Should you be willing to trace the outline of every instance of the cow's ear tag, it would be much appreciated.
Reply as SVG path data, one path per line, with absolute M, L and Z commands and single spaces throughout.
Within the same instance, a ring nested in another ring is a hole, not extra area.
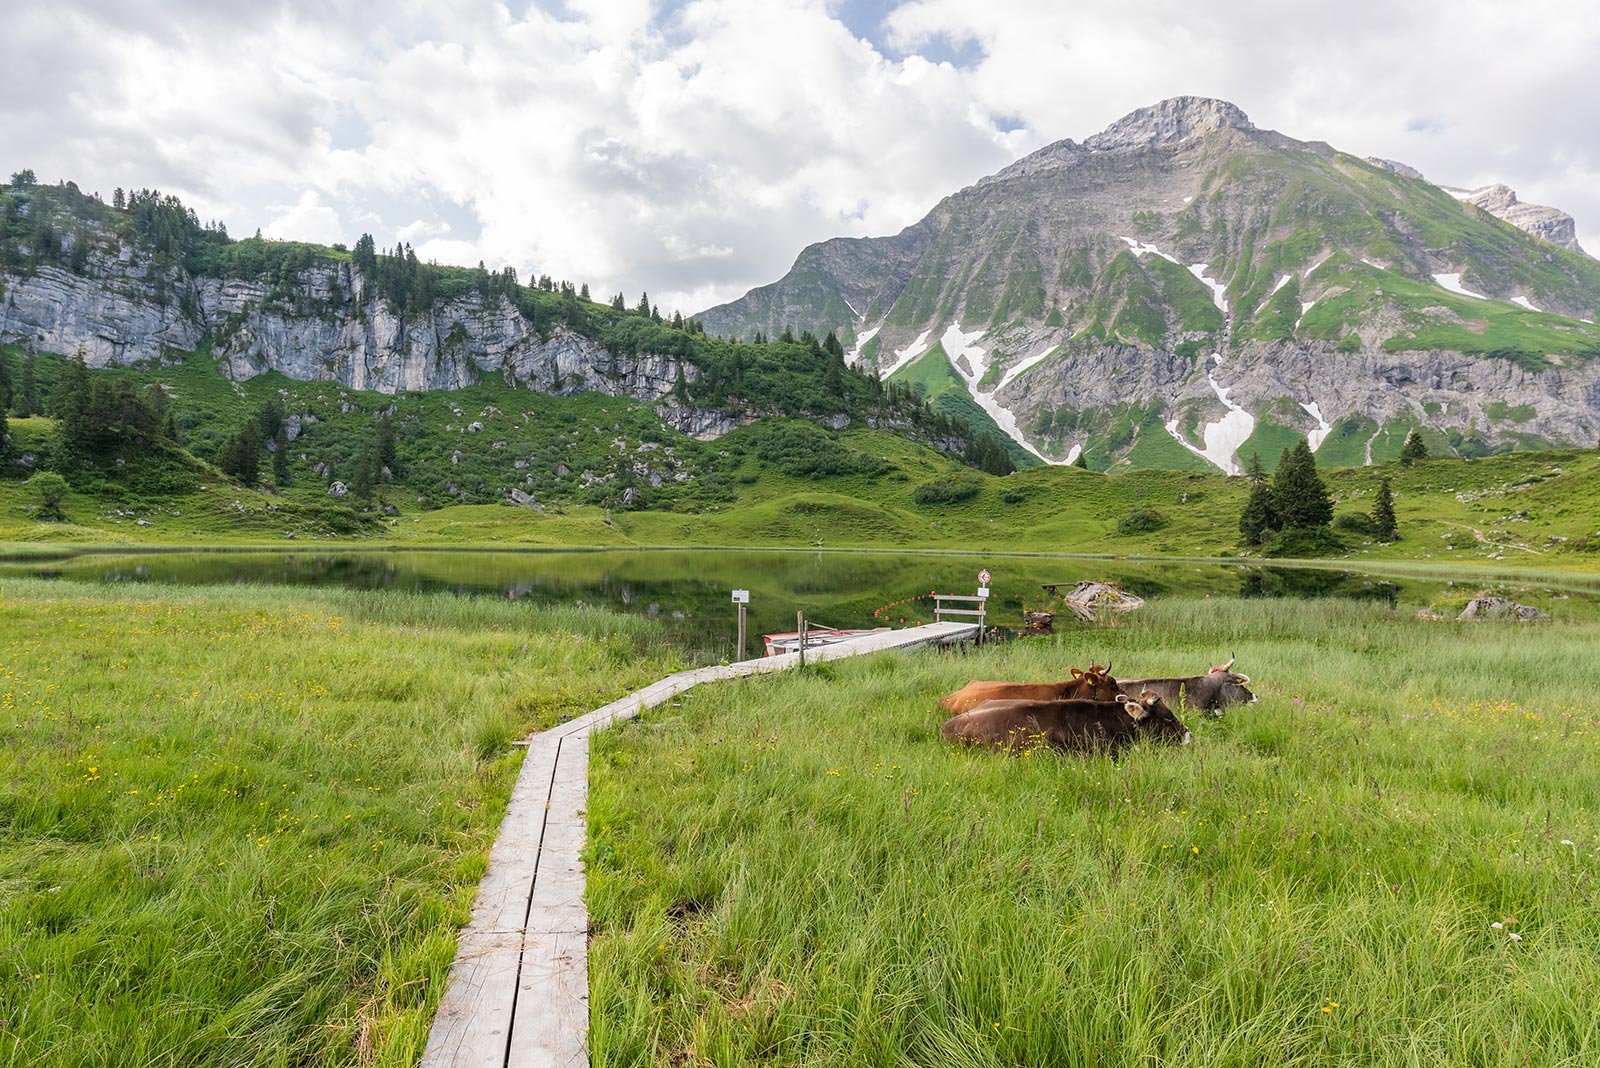
M 1136 702 L 1129 701 L 1124 704 L 1124 708 L 1132 719 L 1136 721 L 1140 720 L 1145 716 L 1147 711 L 1143 706 Z
M 1234 676 L 1234 682 L 1238 685 L 1247 685 L 1250 680 L 1250 676 L 1240 674 Z

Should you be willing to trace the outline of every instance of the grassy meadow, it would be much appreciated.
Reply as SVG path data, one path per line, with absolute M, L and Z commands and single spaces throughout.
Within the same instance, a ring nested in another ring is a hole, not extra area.
M 1114 623 L 972 653 L 878 656 L 700 690 L 594 739 L 589 810 L 591 1045 L 594 1064 L 835 1065 L 1588 1065 L 1600 1060 L 1600 713 L 1594 657 L 1600 621 L 1557 596 L 1542 601 L 1557 621 L 1539 626 L 1430 622 L 1366 601 L 1159 600 Z M 1187 748 L 1138 747 L 1123 756 L 1006 756 L 945 746 L 937 698 L 972 678 L 1052 678 L 1109 659 L 1118 673 L 1198 673 L 1233 650 L 1261 700 L 1217 718 L 1185 713 L 1196 740 Z
M 112 589 L 84 584 L 0 579 L 0 1066 L 415 1064 L 521 759 L 512 741 L 604 702 L 679 666 L 654 625 L 637 617 L 472 598 L 271 588 Z

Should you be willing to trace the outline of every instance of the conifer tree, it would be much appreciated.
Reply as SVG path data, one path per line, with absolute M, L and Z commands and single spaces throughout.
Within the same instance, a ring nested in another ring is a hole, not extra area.
M 19 418 L 26 418 L 42 413 L 37 390 L 36 367 L 36 357 L 31 346 L 23 362 L 19 394 L 16 406 L 16 412 Z
M 1239 521 L 1239 529 L 1244 543 L 1254 545 L 1263 543 L 1269 534 L 1277 529 L 1278 523 L 1271 487 L 1264 478 L 1260 481 L 1253 483 L 1248 501 Z
M 289 485 L 290 479 L 289 458 L 288 453 L 289 445 L 286 428 L 280 424 L 273 440 L 273 455 L 272 460 L 274 483 L 280 487 Z
M 1316 470 L 1314 458 L 1306 442 L 1303 438 L 1297 445 L 1284 451 L 1273 480 L 1272 491 L 1273 506 L 1282 529 L 1312 529 L 1326 525 L 1332 520 L 1332 502 Z
M 1090 470 L 1086 458 L 1086 451 L 1081 449 L 1071 465 L 1083 470 Z
M 1399 458 L 1403 466 L 1411 466 L 1417 461 L 1426 459 L 1430 456 L 1426 445 L 1417 431 L 1413 429 L 1409 433 L 1402 447 Z
M 12 454 L 8 424 L 4 405 L 0 404 L 0 463 L 8 463 Z
M 1268 478 L 1258 452 L 1252 452 L 1250 459 L 1246 467 L 1245 474 L 1251 479 L 1252 483 L 1262 483 Z
M 8 358 L 0 350 L 0 413 L 6 411 L 11 406 L 13 398 L 13 382 Z
M 358 501 L 370 501 L 378 478 L 378 467 L 375 447 L 369 444 L 363 447 L 358 457 L 350 485 L 350 492 Z
M 1393 541 L 1397 535 L 1397 522 L 1394 509 L 1390 478 L 1382 478 L 1375 499 L 1371 518 L 1379 534 L 1384 540 Z
M 252 419 L 246 421 L 239 432 L 239 443 L 237 457 L 237 473 L 245 485 L 254 485 L 258 480 L 260 472 L 260 454 L 262 446 L 257 423 Z

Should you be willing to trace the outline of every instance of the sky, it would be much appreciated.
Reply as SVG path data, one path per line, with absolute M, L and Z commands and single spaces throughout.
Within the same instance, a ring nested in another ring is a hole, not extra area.
M 351 244 L 366 231 L 384 248 L 405 240 L 426 261 L 506 267 L 589 285 L 596 298 L 647 291 L 662 310 L 698 311 L 781 277 L 805 245 L 832 237 L 891 234 L 917 221 L 944 197 L 1051 141 L 1086 138 L 1130 111 L 1176 95 L 1216 96 L 1239 105 L 1257 125 L 1357 154 L 1403 160 L 1440 184 L 1474 187 L 1501 180 L 1528 202 L 1558 206 L 1576 217 L 1580 243 L 1600 254 L 1600 93 L 1595 92 L 1600 23 L 1584 0 L 1344 0 L 1311 6 L 1264 0 L 905 0 L 395 0 L 383 6 L 347 0 L 10 0 L 0 39 L 0 171 L 33 168 L 41 181 L 71 180 L 109 200 L 115 187 L 171 192 L 234 234 Z

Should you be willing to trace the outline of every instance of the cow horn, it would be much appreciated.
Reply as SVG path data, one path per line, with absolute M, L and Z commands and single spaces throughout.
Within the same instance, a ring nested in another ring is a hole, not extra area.
M 1103 670 L 1103 674 L 1108 677 L 1111 677 L 1112 668 L 1109 662 L 1108 663 Z
M 1230 671 L 1237 658 L 1236 654 L 1232 654 L 1230 659 L 1227 663 L 1211 668 L 1212 672 L 1226 672 Z

